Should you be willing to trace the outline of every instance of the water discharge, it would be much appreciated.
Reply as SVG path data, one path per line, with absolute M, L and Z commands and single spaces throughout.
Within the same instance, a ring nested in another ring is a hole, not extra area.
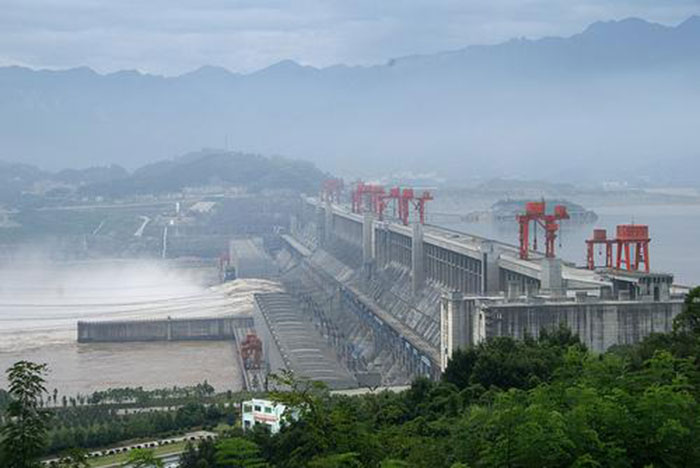
M 76 344 L 76 323 L 80 320 L 90 320 L 207 317 L 250 313 L 253 302 L 253 293 L 279 290 L 277 283 L 261 280 L 239 280 L 222 285 L 209 286 L 211 270 L 196 268 L 176 268 L 165 262 L 130 260 L 114 260 L 58 263 L 34 260 L 0 264 L 0 369 L 4 369 L 21 358 L 48 363 L 50 367 L 49 386 L 67 394 L 83 393 L 112 386 L 142 386 L 150 388 L 194 384 L 206 379 L 219 390 L 240 388 L 241 376 L 234 357 L 235 347 L 229 342 Z M 0 378 L 0 387 L 6 384 L 3 374 Z

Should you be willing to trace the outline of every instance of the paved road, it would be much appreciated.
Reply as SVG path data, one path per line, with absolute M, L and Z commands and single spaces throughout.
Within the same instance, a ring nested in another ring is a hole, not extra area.
M 165 454 L 157 458 L 162 459 L 164 468 L 176 468 L 180 466 L 179 461 L 181 452 L 172 452 L 174 453 Z M 113 464 L 100 466 L 99 468 L 132 468 L 134 465 L 126 465 L 126 466 L 121 463 L 115 463 Z
M 106 221 L 107 220 L 102 220 L 96 228 L 92 233 L 92 235 L 97 235 L 97 233 L 101 230 L 104 225 Z
M 163 442 L 175 443 L 189 440 L 193 441 L 203 439 L 209 437 L 217 437 L 217 433 L 206 431 L 196 431 L 185 434 L 181 436 L 164 439 L 147 441 L 118 447 L 89 452 L 92 460 L 99 461 L 99 458 L 95 455 L 104 455 L 118 453 L 125 453 L 136 448 L 145 448 L 150 449 L 164 445 Z M 164 460 L 166 467 L 170 462 L 172 468 L 178 467 L 176 463 L 182 450 L 174 450 L 158 457 Z M 104 465 L 100 465 L 100 468 L 110 468 L 121 467 L 123 462 Z M 52 461 L 58 461 L 54 458 L 42 462 L 46 465 Z
M 138 228 L 134 234 L 134 236 L 139 237 L 143 236 L 142 235 L 144 230 L 150 221 L 151 219 L 147 216 L 139 216 L 139 217 L 142 221 L 142 223 L 139 228 Z

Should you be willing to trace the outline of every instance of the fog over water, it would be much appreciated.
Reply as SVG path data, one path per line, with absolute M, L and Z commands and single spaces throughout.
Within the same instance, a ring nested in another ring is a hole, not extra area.
M 34 259 L 26 262 L 8 262 L 0 265 L 0 368 L 4 370 L 16 360 L 25 359 L 48 363 L 50 367 L 49 386 L 67 394 L 82 393 L 112 386 L 131 386 L 158 387 L 195 384 L 206 379 L 219 390 L 240 388 L 241 378 L 234 357 L 235 347 L 229 342 L 175 343 L 134 343 L 76 344 L 76 323 L 80 320 L 137 319 L 175 317 L 219 316 L 248 313 L 252 307 L 252 293 L 276 290 L 277 284 L 261 280 L 240 280 L 207 288 L 202 271 L 179 269 L 155 261 L 115 260 L 57 263 Z M 6 383 L 2 374 L 0 386 Z

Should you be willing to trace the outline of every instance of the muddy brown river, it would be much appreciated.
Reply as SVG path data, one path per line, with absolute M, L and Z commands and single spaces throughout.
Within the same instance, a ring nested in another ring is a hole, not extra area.
M 89 320 L 208 317 L 251 313 L 254 292 L 276 291 L 280 288 L 274 283 L 262 280 L 239 280 L 223 285 L 208 286 L 201 271 L 177 269 L 168 264 L 148 261 L 125 261 L 120 260 L 64 263 L 33 262 L 0 265 L 0 370 L 0 387 L 6 387 L 4 370 L 19 359 L 48 363 L 50 370 L 47 387 L 51 393 L 56 387 L 61 395 L 87 394 L 93 391 L 110 387 L 137 386 L 152 388 L 193 385 L 207 380 L 218 391 L 241 389 L 242 384 L 241 372 L 237 365 L 234 345 L 230 342 L 169 342 L 77 344 L 76 339 L 77 320 Z

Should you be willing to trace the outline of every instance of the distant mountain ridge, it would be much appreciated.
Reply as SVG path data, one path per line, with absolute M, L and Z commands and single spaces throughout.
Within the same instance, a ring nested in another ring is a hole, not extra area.
M 412 55 L 391 59 L 386 64 L 365 66 L 359 65 L 351 66 L 339 64 L 323 68 L 300 64 L 290 59 L 286 59 L 250 73 L 235 73 L 222 66 L 214 65 L 203 65 L 196 69 L 179 75 L 170 77 L 133 70 L 125 70 L 102 74 L 86 66 L 58 70 L 42 69 L 35 69 L 19 66 L 0 67 L 4 71 L 67 74 L 86 79 L 100 77 L 112 79 L 144 79 L 169 81 L 176 80 L 225 80 L 233 78 L 256 77 L 273 74 L 295 74 L 327 72 L 336 73 L 343 70 L 364 70 L 399 66 L 423 59 L 441 61 L 448 58 L 480 53 L 493 54 L 498 50 L 517 49 L 521 51 L 550 49 L 556 46 L 579 48 L 583 46 L 603 45 L 608 46 L 614 42 L 616 47 L 606 47 L 605 51 L 611 55 L 639 51 L 639 59 L 669 59 L 694 60 L 700 52 L 700 15 L 693 15 L 676 26 L 667 26 L 633 17 L 621 20 L 599 21 L 591 24 L 583 31 L 568 37 L 557 37 L 549 36 L 537 39 L 517 38 L 495 45 L 470 45 L 457 50 L 418 55 Z M 639 50 L 639 44 L 666 49 L 670 54 L 663 56 L 655 55 L 653 50 Z M 680 46 L 676 51 L 669 48 Z
M 527 176 L 568 177 L 556 167 L 562 155 L 587 162 L 573 172 L 583 177 L 601 164 L 625 167 L 637 157 L 652 166 L 669 156 L 692 159 L 699 154 L 700 138 L 688 122 L 700 119 L 698 85 L 700 78 L 700 16 L 693 16 L 673 28 L 634 18 L 596 23 L 569 38 L 516 39 L 497 45 L 466 47 L 456 51 L 398 58 L 381 65 L 362 67 L 336 66 L 320 69 L 285 61 L 246 75 L 208 65 L 174 78 L 129 71 L 101 75 L 86 67 L 57 71 L 35 70 L 19 67 L 0 67 L 0 159 L 19 160 L 49 168 L 117 164 L 134 167 L 195 148 L 230 145 L 248 151 L 308 158 L 320 166 L 353 177 L 400 170 L 424 170 L 428 159 L 448 176 L 476 170 L 496 176 Z
M 28 202 L 22 198 L 27 194 L 32 194 L 30 203 L 36 203 L 33 197 L 43 191 L 43 195 L 51 197 L 97 197 L 120 198 L 138 195 L 156 195 L 166 193 L 177 193 L 186 188 L 196 188 L 209 186 L 232 187 L 242 188 L 254 193 L 263 190 L 289 190 L 298 192 L 315 193 L 326 175 L 310 163 L 278 157 L 269 157 L 253 154 L 212 150 L 205 150 L 149 164 L 130 172 L 119 166 L 93 167 L 85 169 L 64 169 L 55 173 L 25 164 L 0 162 L 0 204 L 16 205 Z

